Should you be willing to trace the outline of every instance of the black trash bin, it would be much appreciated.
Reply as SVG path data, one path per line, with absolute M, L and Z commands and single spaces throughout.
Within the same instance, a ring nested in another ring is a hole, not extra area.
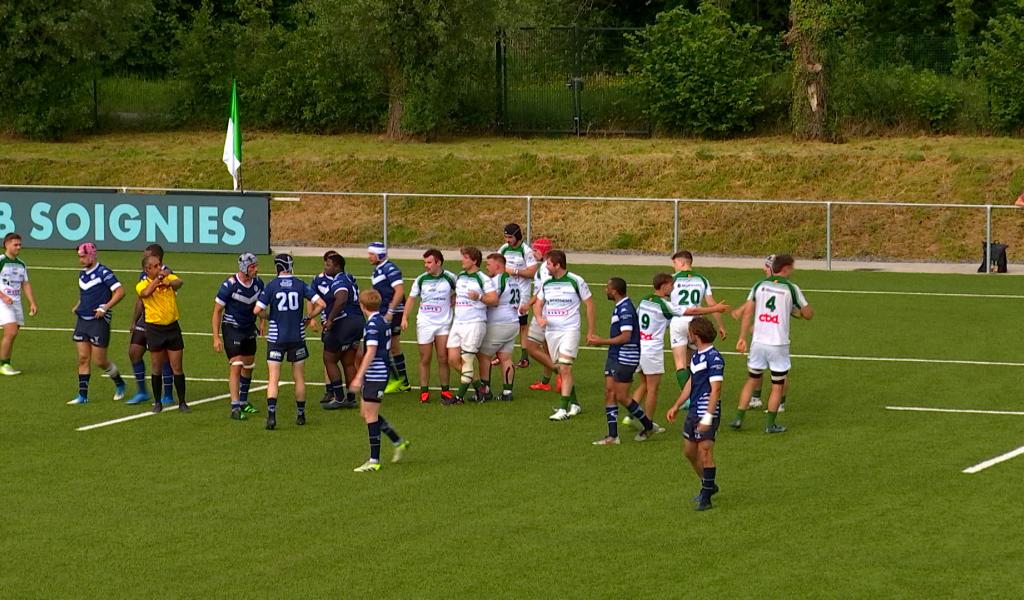
M 987 270 L 986 259 L 986 243 L 982 241 L 982 252 L 981 265 L 978 270 L 979 273 L 990 272 L 1007 273 L 1007 245 L 995 242 L 990 245 L 990 255 L 991 267 Z

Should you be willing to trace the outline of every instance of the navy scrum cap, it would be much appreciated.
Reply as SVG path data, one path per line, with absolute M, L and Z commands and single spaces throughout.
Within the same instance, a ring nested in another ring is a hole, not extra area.
M 274 257 L 275 268 L 278 273 L 285 272 L 292 272 L 294 262 L 292 256 L 288 254 L 279 254 Z

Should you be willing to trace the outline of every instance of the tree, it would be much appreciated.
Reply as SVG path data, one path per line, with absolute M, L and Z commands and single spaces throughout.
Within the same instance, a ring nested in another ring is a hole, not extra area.
M 72 4 L 55 0 L 37 0 L 32 2 L 0 2 L 0 105 L 0 117 L 17 132 L 40 138 L 58 138 L 70 130 L 84 127 L 89 119 L 91 98 L 89 85 L 93 77 L 98 75 L 103 64 L 117 59 L 135 38 L 135 28 L 117 25 L 143 21 L 152 9 L 151 0 L 80 0 Z
M 829 78 L 831 66 L 827 58 L 830 8 L 828 0 L 792 0 L 790 7 L 791 27 L 785 38 L 793 54 L 793 95 L 791 114 L 794 136 L 798 139 L 835 142 L 839 139 L 837 119 L 829 112 Z

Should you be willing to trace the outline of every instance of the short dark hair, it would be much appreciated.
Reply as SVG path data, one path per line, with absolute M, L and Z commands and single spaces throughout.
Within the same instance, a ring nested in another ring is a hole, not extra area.
M 16 240 L 22 240 L 21 235 L 15 232 L 12 232 L 5 235 L 3 239 L 3 245 L 5 246 L 9 241 Z
M 149 254 L 158 257 L 163 262 L 164 254 L 164 250 L 161 245 L 157 244 L 150 244 L 143 250 Z
M 673 282 L 673 276 L 667 273 L 657 273 L 653 278 L 652 285 L 655 290 L 659 289 L 666 284 Z
M 693 256 L 691 252 L 686 250 L 682 250 L 673 254 L 671 258 L 673 260 L 680 260 L 680 259 L 692 264 Z
M 155 253 L 151 253 L 151 254 L 143 256 L 141 263 L 143 270 L 145 270 L 147 266 L 148 261 L 155 258 L 160 262 L 159 257 Z
M 503 254 L 495 252 L 490 254 L 486 258 L 489 260 L 494 260 L 498 262 L 503 265 L 506 265 L 506 260 Z
M 710 320 L 703 316 L 697 316 L 692 319 L 689 324 L 689 331 L 705 343 L 711 343 L 717 338 L 717 332 Z
M 326 252 L 325 252 L 323 256 L 323 260 L 326 261 L 332 256 L 340 254 L 336 251 L 334 250 L 330 250 Z
M 461 249 L 461 254 L 473 260 L 475 264 L 479 267 L 482 262 L 482 252 L 477 248 L 472 246 L 468 246 Z
M 345 260 L 340 254 L 336 253 L 327 253 L 324 258 L 324 262 L 328 262 L 340 268 L 343 272 L 345 268 Z
M 430 248 L 423 253 L 423 258 L 425 259 L 429 257 L 432 257 L 440 263 L 443 264 L 445 260 L 441 251 L 435 248 Z
M 564 269 L 567 268 L 567 258 L 565 252 L 561 250 L 550 250 L 545 256 L 545 258 L 554 264 Z
M 623 296 L 627 295 L 627 285 L 624 279 L 618 277 L 614 277 L 609 279 L 608 284 L 610 288 L 619 294 Z
M 775 274 L 780 272 L 786 267 L 794 265 L 795 261 L 792 255 L 786 254 L 777 254 L 772 263 L 772 273 Z

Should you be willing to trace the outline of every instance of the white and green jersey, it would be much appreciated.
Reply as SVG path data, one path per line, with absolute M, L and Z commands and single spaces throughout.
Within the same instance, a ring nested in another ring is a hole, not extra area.
M 485 293 L 496 291 L 494 284 L 490 277 L 478 270 L 471 273 L 464 271 L 460 272 L 456 280 L 456 296 L 454 316 L 454 323 L 487 322 L 487 305 L 482 301 L 482 297 Z M 478 296 L 476 300 L 470 299 L 469 294 L 474 291 Z
M 436 325 L 446 325 L 450 323 L 452 318 L 452 297 L 455 292 L 456 274 L 443 270 L 439 275 L 434 276 L 427 272 L 417 277 L 411 287 L 409 296 L 419 298 L 419 304 L 417 316 L 417 323 Z
M 794 308 L 798 309 L 808 305 L 807 301 L 799 287 L 785 278 L 774 276 L 763 280 L 754 285 L 747 298 L 755 303 L 753 336 L 751 341 L 761 344 L 779 346 L 789 344 L 791 314 Z
M 12 258 L 4 254 L 0 254 L 0 292 L 11 298 L 16 302 L 20 302 L 22 285 L 29 280 L 28 275 L 27 267 L 24 262 L 17 258 Z
M 543 313 L 547 321 L 546 330 L 550 331 L 580 329 L 580 307 L 583 301 L 591 298 L 591 293 L 587 284 L 582 278 L 572 272 L 567 272 L 562 276 L 557 278 L 551 277 L 544 282 L 538 292 L 538 299 L 544 300 Z
M 496 324 L 506 324 L 513 323 L 518 324 L 519 320 L 518 313 L 520 294 L 514 283 L 515 278 L 507 273 L 502 273 L 490 279 L 498 292 L 499 303 L 495 306 L 487 308 L 487 321 L 489 325 Z
M 547 267 L 546 262 L 541 262 L 538 267 L 533 279 L 534 285 L 534 294 L 539 294 L 542 287 L 545 282 L 552 278 L 549 270 Z
M 508 244 L 504 244 L 499 248 L 498 252 L 504 256 L 506 261 L 506 269 L 514 285 L 519 291 L 519 298 L 526 299 L 530 298 L 531 288 L 531 278 L 510 274 L 514 270 L 522 270 L 531 267 L 537 263 L 532 250 L 524 241 L 517 246 L 511 246 Z
M 643 298 L 637 307 L 637 314 L 640 328 L 639 332 L 641 353 L 646 354 L 650 352 L 662 352 L 664 348 L 664 334 L 672 318 L 683 316 L 687 307 L 682 307 L 671 303 L 670 299 L 651 294 Z
M 710 283 L 704 276 L 692 271 L 680 271 L 674 274 L 673 287 L 669 297 L 672 305 L 680 307 L 684 310 L 691 307 L 700 307 L 704 302 L 706 297 L 712 294 Z M 687 323 L 694 318 L 690 314 L 676 317 Z

